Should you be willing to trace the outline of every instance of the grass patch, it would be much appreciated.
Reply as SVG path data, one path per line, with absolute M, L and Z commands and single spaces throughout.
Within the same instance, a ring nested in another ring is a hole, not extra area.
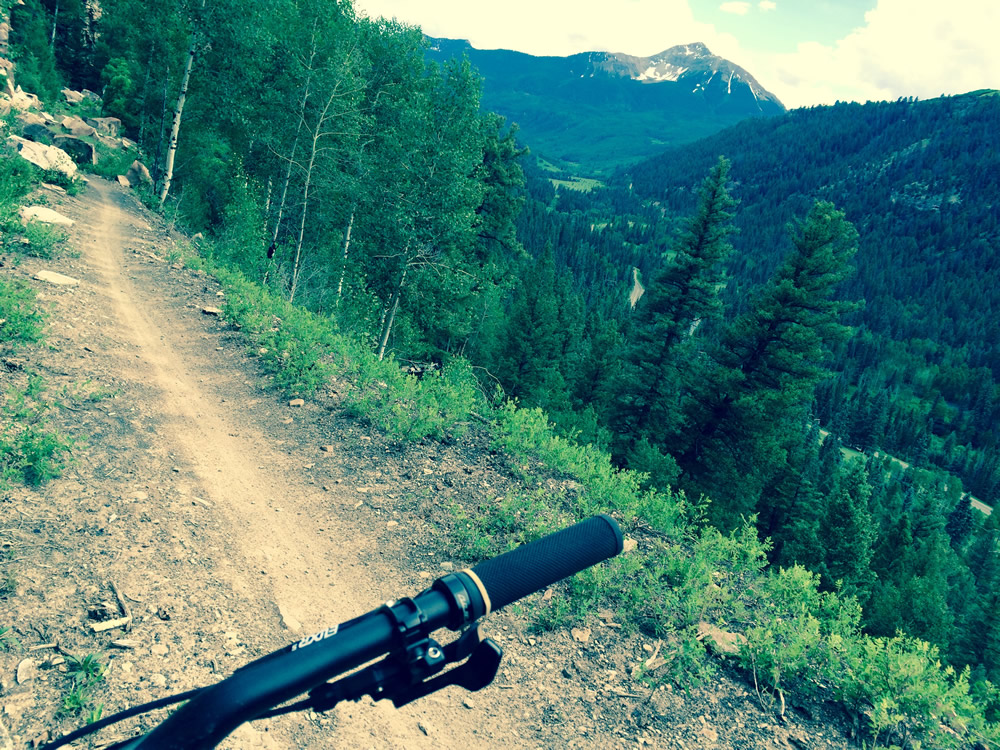
M 28 285 L 17 280 L 7 281 L 0 279 L 0 352 L 16 350 L 25 344 L 40 341 L 44 327 L 45 316 L 36 303 L 36 292 Z
M 365 346 L 339 332 L 333 319 L 295 306 L 236 271 L 214 268 L 213 272 L 225 289 L 224 315 L 248 336 L 256 353 L 280 390 L 289 395 L 308 396 L 334 378 L 342 379 L 345 385 L 343 404 L 349 412 L 374 424 L 395 438 L 409 441 L 459 436 L 468 427 L 471 413 L 484 402 L 470 367 L 464 360 L 455 359 L 442 369 L 421 379 L 405 374 L 391 357 L 381 361 Z
M 29 221 L 23 228 L 21 232 L 28 244 L 14 244 L 15 249 L 20 248 L 20 253 L 28 256 L 49 259 L 57 257 L 62 254 L 62 246 L 69 236 L 63 228 L 38 221 Z
M 94 688 L 104 678 L 106 667 L 99 654 L 89 654 L 79 657 L 66 653 L 67 667 L 66 674 L 70 681 L 66 692 L 62 698 L 62 703 L 56 716 L 78 716 L 87 713 L 86 723 L 90 724 L 100 719 L 103 712 L 103 703 L 95 706 L 92 703 Z
M 12 628 L 5 626 L 0 626 L 0 651 L 7 652 L 12 652 L 20 648 L 20 642 L 14 634 Z
M 18 211 L 25 198 L 32 189 L 33 179 L 37 174 L 37 170 L 24 160 L 16 156 L 8 149 L 0 160 L 0 227 L 5 233 L 19 229 L 20 225 Z
M 582 192 L 589 192 L 599 187 L 602 187 L 604 183 L 598 180 L 590 178 L 573 177 L 571 180 L 549 178 L 554 188 L 564 188 Z
M 93 165 L 88 164 L 82 165 L 81 169 L 88 172 L 110 180 L 115 180 L 117 176 L 126 174 L 134 161 L 139 157 L 137 149 L 113 148 L 98 139 L 90 139 L 95 148 L 97 159 L 97 164 Z
M 32 486 L 38 486 L 53 478 L 60 476 L 66 464 L 65 454 L 70 453 L 74 442 L 51 427 L 49 417 L 52 406 L 44 397 L 46 387 L 41 376 L 31 375 L 25 389 L 11 388 L 0 398 L 0 485 L 16 481 Z

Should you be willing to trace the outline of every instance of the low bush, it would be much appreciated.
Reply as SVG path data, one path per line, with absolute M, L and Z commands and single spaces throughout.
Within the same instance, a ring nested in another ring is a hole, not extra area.
M 49 417 L 53 406 L 44 398 L 45 388 L 44 382 L 40 376 L 32 375 L 25 389 L 11 388 L 0 397 L 0 485 L 18 482 L 36 486 L 60 475 L 66 463 L 66 456 L 72 449 L 73 441 L 51 427 Z
M 32 178 L 37 170 L 24 160 L 16 157 L 8 150 L 0 155 L 0 229 L 5 231 L 18 230 L 20 226 L 18 211 L 24 199 L 32 189 Z
M 60 227 L 37 221 L 29 221 L 20 231 L 27 242 L 14 246 L 24 255 L 46 259 L 57 257 L 61 254 L 62 245 L 68 238 L 68 233 Z
M 97 157 L 97 163 L 93 165 L 83 165 L 82 169 L 88 172 L 110 180 L 115 180 L 117 176 L 126 174 L 132 164 L 138 157 L 137 149 L 113 148 L 96 139 L 94 143 Z
M 36 303 L 36 292 L 25 283 L 15 280 L 7 281 L 0 279 L 0 352 L 16 350 L 24 344 L 38 341 L 41 337 L 44 326 L 44 314 Z
M 0 488 L 14 482 L 38 485 L 60 474 L 65 464 L 65 454 L 71 450 L 71 441 L 52 428 L 49 423 L 50 403 L 44 398 L 45 384 L 40 376 L 32 375 L 24 388 L 9 387 L 0 397 Z M 0 353 L 16 351 L 24 345 L 41 340 L 45 317 L 35 303 L 35 291 L 22 282 L 0 280 Z

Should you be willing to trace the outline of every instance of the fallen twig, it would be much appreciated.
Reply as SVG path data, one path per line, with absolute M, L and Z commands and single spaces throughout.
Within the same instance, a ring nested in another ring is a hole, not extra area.
M 108 583 L 112 589 L 124 617 L 128 622 L 124 629 L 128 633 L 131 629 L 133 620 L 131 610 L 120 590 L 113 580 L 109 579 Z
M 94 633 L 98 633 L 120 627 L 127 629 L 131 627 L 132 620 L 131 616 L 129 616 L 92 624 L 91 627 Z

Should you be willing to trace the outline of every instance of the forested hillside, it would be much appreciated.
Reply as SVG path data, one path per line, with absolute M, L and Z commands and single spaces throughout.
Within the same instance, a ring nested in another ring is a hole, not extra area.
M 139 3 L 117 0 L 102 3 L 100 19 L 91 17 L 92 6 L 62 2 L 58 14 L 34 0 L 12 11 L 12 41 L 24 65 L 21 82 L 51 97 L 60 90 L 55 68 L 70 70 L 70 84 L 103 91 L 106 115 L 119 117 L 147 156 L 157 189 L 150 199 L 192 229 L 219 228 L 211 252 L 255 276 L 287 289 L 288 297 L 319 311 L 337 309 L 341 325 L 369 338 L 382 351 L 390 342 L 407 356 L 423 359 L 463 349 L 508 284 L 507 265 L 521 253 L 512 236 L 520 174 L 513 140 L 501 119 L 479 110 L 480 80 L 465 63 L 426 67 L 421 32 L 386 22 L 358 21 L 347 3 Z M 55 46 L 35 28 L 55 30 Z
M 899 628 L 941 644 L 956 663 L 981 663 L 995 676 L 998 663 L 991 639 L 977 635 L 994 623 L 995 520 L 973 512 L 966 491 L 992 505 L 1000 483 L 996 422 L 1000 417 L 997 360 L 997 140 L 1000 99 L 988 91 L 959 97 L 798 110 L 771 120 L 752 120 L 633 168 L 607 189 L 589 194 L 552 190 L 540 174 L 528 172 L 532 198 L 522 216 L 521 237 L 529 249 L 548 245 L 581 300 L 558 307 L 578 324 L 560 326 L 555 351 L 566 350 L 562 391 L 530 385 L 540 376 L 525 368 L 506 379 L 515 393 L 550 410 L 565 427 L 605 441 L 623 465 L 649 472 L 653 480 L 711 496 L 710 517 L 725 528 L 756 512 L 760 534 L 773 540 L 772 561 L 784 565 L 800 562 L 859 596 L 871 631 L 889 635 Z M 809 245 L 823 238 L 815 221 L 825 216 L 832 265 L 817 265 Z M 646 293 L 630 313 L 626 299 L 632 265 L 641 270 Z M 726 173 L 697 188 L 722 153 L 727 156 Z M 686 234 L 670 237 L 676 226 L 689 226 Z
M 1000 523 L 973 511 L 967 491 L 992 504 L 1000 484 L 1000 419 L 996 177 L 1000 97 L 988 91 L 945 99 L 816 108 L 744 123 L 621 173 L 608 188 L 586 193 L 560 189 L 518 148 L 516 126 L 480 108 L 482 81 L 467 62 L 428 63 L 420 29 L 357 17 L 349 1 L 102 1 L 99 15 L 83 0 L 28 0 L 10 11 L 18 81 L 53 102 L 64 84 L 103 92 L 103 115 L 120 118 L 153 174 L 141 198 L 198 239 L 198 253 L 227 280 L 227 314 L 251 337 L 276 386 L 298 395 L 323 387 L 334 372 L 348 381 L 347 407 L 402 440 L 455 439 L 475 417 L 495 425 L 497 447 L 541 454 L 586 485 L 580 497 L 542 491 L 456 512 L 455 536 L 482 554 L 483 539 L 527 538 L 583 512 L 617 512 L 644 541 L 647 564 L 621 563 L 609 595 L 597 575 L 578 587 L 583 609 L 611 595 L 641 628 L 670 640 L 677 675 L 697 674 L 704 651 L 694 629 L 715 614 L 749 634 L 743 655 L 782 701 L 788 682 L 813 693 L 821 682 L 870 719 L 874 734 L 906 741 L 916 714 L 931 716 L 921 736 L 941 736 L 937 709 L 906 707 L 899 719 L 881 699 L 896 690 L 888 679 L 859 698 L 873 654 L 894 655 L 893 676 L 919 663 L 956 702 L 976 697 L 969 714 L 993 719 L 1000 668 Z M 969 672 L 940 671 L 935 649 L 909 635 L 935 643 L 947 663 Z M 913 705 L 946 705 L 917 690 Z
M 994 427 L 1000 419 L 1000 269 L 997 259 L 1000 231 L 996 176 L 1000 167 L 1000 98 L 992 91 L 922 102 L 905 101 L 798 110 L 779 120 L 746 122 L 685 150 L 672 152 L 633 169 L 628 178 L 636 195 L 651 199 L 668 214 L 683 214 L 693 209 L 692 188 L 720 153 L 731 157 L 740 209 L 735 219 L 733 278 L 725 296 L 734 301 L 745 300 L 749 287 L 766 279 L 780 259 L 782 226 L 818 196 L 838 204 L 860 231 L 856 275 L 842 286 L 842 297 L 866 302 L 847 322 L 859 328 L 847 347 L 839 350 L 832 367 L 840 374 L 818 392 L 816 413 L 826 427 L 861 449 L 881 448 L 916 465 L 934 465 L 959 474 L 968 489 L 990 503 L 1000 490 L 1000 441 Z

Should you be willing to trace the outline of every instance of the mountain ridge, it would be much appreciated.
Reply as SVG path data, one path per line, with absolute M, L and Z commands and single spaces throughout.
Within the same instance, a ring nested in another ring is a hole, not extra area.
M 655 155 L 670 146 L 696 141 L 749 117 L 766 117 L 784 113 L 787 109 L 745 69 L 714 54 L 701 42 L 674 46 L 650 57 L 595 51 L 566 56 L 536 56 L 509 50 L 479 50 L 466 41 L 428 37 L 428 57 L 442 63 L 453 58 L 466 57 L 484 78 L 482 107 L 495 111 L 519 125 L 521 140 L 535 152 L 577 174 L 607 175 L 614 169 Z

